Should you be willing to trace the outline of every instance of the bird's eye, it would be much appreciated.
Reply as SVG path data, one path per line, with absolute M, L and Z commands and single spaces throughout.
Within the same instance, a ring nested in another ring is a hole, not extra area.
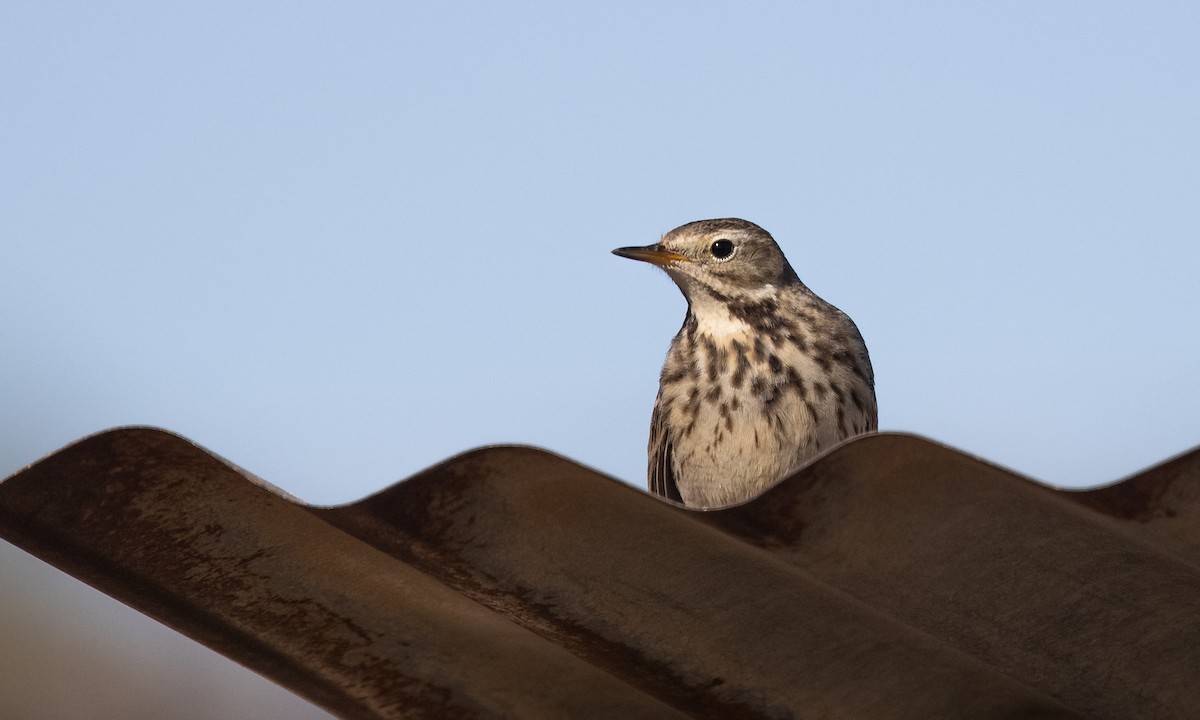
M 710 251 L 713 257 L 720 261 L 729 259 L 734 253 L 736 246 L 730 240 L 724 239 L 718 239 L 711 244 Z

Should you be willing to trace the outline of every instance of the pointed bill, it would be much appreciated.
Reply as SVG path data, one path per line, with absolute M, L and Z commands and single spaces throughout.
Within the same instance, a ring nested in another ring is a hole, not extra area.
M 614 249 L 613 254 L 623 257 L 646 262 L 665 268 L 672 265 L 685 262 L 693 262 L 690 258 L 678 253 L 667 250 L 656 244 L 642 247 L 625 247 Z

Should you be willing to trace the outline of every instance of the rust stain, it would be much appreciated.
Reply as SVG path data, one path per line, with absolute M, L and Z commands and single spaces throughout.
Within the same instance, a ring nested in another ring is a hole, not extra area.
M 746 505 L 702 514 L 661 501 L 557 456 L 531 448 L 487 448 L 460 455 L 364 500 L 343 507 L 317 508 L 298 503 L 182 438 L 154 429 L 128 427 L 86 438 L 0 483 L 0 535 L 345 718 L 866 717 L 1188 717 L 1200 700 L 1194 677 L 1200 656 L 1200 451 L 1187 454 L 1113 486 L 1080 493 L 1056 491 L 912 435 L 875 435 L 843 445 Z

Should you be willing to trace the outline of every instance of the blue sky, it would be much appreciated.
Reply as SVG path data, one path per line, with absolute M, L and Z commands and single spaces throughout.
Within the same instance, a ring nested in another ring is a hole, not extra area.
M 119 424 L 169 427 L 311 503 L 350 502 L 475 445 L 513 442 L 543 446 L 640 486 L 657 372 L 686 305 L 664 273 L 608 255 L 617 246 L 651 243 L 673 226 L 705 217 L 742 216 L 771 230 L 806 284 L 857 319 L 875 364 L 882 428 L 922 434 L 1049 482 L 1084 486 L 1113 480 L 1200 444 L 1200 349 L 1195 322 L 1200 300 L 1200 7 L 1192 3 L 990 3 L 598 4 L 9 3 L 0 14 L 0 234 L 0 337 L 5 357 L 0 394 L 0 476 L 84 435 Z

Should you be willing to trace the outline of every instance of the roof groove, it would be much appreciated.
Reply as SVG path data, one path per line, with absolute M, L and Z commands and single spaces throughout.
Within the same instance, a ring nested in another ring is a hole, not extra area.
M 432 538 L 389 509 L 394 506 L 404 512 L 440 503 L 427 498 L 425 491 L 447 491 L 458 497 L 471 497 L 469 489 L 442 476 L 435 468 L 397 487 L 384 498 L 378 496 L 346 508 L 316 511 L 371 545 L 414 564 L 470 598 L 610 672 L 685 711 L 700 716 L 743 717 L 766 716 L 738 704 L 722 703 L 702 691 L 711 681 L 687 680 L 688 673 L 675 672 L 669 663 L 628 651 L 634 644 L 618 633 L 605 635 L 590 628 L 582 618 L 572 618 L 573 600 L 566 591 L 538 599 L 528 585 L 516 580 L 521 563 L 484 572 L 482 558 L 465 559 L 456 555 L 438 555 L 440 545 L 459 546 L 443 537 Z M 927 646 L 926 651 L 938 655 L 949 653 L 972 665 L 979 663 L 919 629 L 904 624 L 875 607 L 864 604 L 836 587 L 830 586 L 795 565 L 738 538 L 733 538 L 756 563 L 815 587 L 817 593 L 835 595 L 859 616 L 858 622 L 875 622 L 890 626 L 890 632 L 908 638 L 908 642 Z M 722 543 L 733 536 L 697 519 L 695 513 L 674 507 L 665 519 L 681 523 L 686 533 L 714 534 Z M 482 482 L 504 481 L 475 466 L 469 474 Z M 612 491 L 633 493 L 642 502 L 642 494 L 617 484 Z M 455 464 L 470 462 L 473 452 L 454 459 Z M 360 510 L 365 510 L 376 522 L 364 521 Z M 475 576 L 455 568 L 456 564 L 475 571 Z M 986 674 L 994 671 L 980 664 L 977 671 Z M 490 554 L 509 557 L 492 546 Z M 553 471 L 535 473 L 549 478 Z M 440 533 L 448 530 L 439 524 Z
M 840 446 L 751 503 L 705 514 L 665 503 L 558 456 L 531 448 L 493 447 L 465 453 L 356 503 L 327 509 L 303 505 L 176 435 L 148 428 L 124 428 L 86 438 L 0 483 L 0 535 L 344 717 L 788 717 L 798 714 L 836 718 L 1189 717 L 1200 696 L 1193 680 L 1200 661 L 1200 452 L 1182 456 L 1111 487 L 1078 494 L 1046 489 L 1004 470 L 917 437 L 881 433 Z

